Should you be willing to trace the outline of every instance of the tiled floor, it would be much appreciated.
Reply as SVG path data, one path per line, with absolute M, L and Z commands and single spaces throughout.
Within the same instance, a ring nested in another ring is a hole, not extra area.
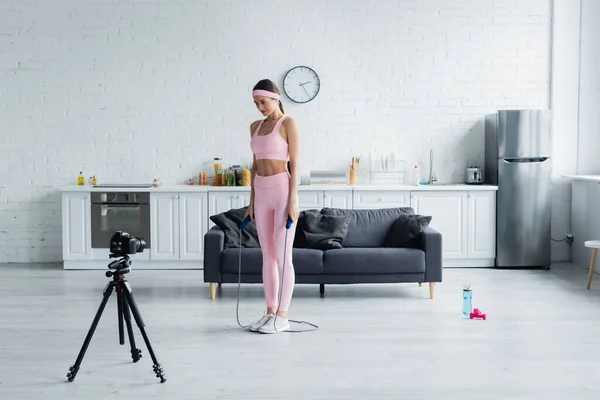
M 318 324 L 317 332 L 263 335 L 240 330 L 236 323 L 237 285 L 224 285 L 215 301 L 208 300 L 208 286 L 202 282 L 202 271 L 133 271 L 128 277 L 156 354 L 166 371 L 168 382 L 160 384 L 152 371 L 152 363 L 137 327 L 133 330 L 144 357 L 136 364 L 131 362 L 128 345 L 119 346 L 115 294 L 111 298 L 74 383 L 66 383 L 66 373 L 75 360 L 99 304 L 107 279 L 102 271 L 64 271 L 55 265 L 0 265 L 0 399 L 318 399 L 600 399 L 600 274 L 590 290 L 586 291 L 587 269 L 566 264 L 543 270 L 445 269 L 443 283 L 437 285 L 435 301 L 429 300 L 427 284 L 420 288 L 415 284 L 327 286 L 325 299 L 318 296 L 318 286 L 297 286 L 290 316 Z M 239 315 L 244 324 L 259 316 L 263 307 L 261 285 L 244 285 Z M 474 286 L 474 305 L 490 315 L 487 321 L 464 320 L 460 315 L 462 284 L 469 282 Z

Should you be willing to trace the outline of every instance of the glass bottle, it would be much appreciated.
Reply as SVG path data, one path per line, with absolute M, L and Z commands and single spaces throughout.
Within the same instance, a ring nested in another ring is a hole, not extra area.
M 80 187 L 81 186 L 85 184 L 85 179 L 82 171 L 80 171 L 80 173 L 78 177 L 77 183 Z
M 227 186 L 235 186 L 235 177 L 232 166 L 230 168 L 227 174 Z
M 472 312 L 472 291 L 471 286 L 468 284 L 463 286 L 463 298 L 462 315 L 466 317 L 469 317 L 471 312 Z

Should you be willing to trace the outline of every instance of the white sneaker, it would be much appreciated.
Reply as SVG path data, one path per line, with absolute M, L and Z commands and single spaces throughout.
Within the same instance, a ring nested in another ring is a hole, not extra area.
M 278 316 L 275 319 L 275 315 L 271 315 L 268 321 L 264 324 L 258 329 L 259 332 L 268 334 L 282 332 L 289 330 L 290 328 L 289 322 L 287 318 L 283 318 Z
M 274 316 L 273 314 L 265 314 L 258 320 L 252 323 L 251 323 L 249 327 L 250 331 L 257 332 L 263 325 L 269 321 L 271 317 L 275 317 Z

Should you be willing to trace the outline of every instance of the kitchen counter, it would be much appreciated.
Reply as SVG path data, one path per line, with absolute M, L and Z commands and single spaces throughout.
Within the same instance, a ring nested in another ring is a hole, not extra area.
M 350 190 L 363 191 L 496 191 L 498 186 L 492 185 L 443 184 L 423 185 L 377 185 L 359 184 L 355 185 L 341 184 L 315 184 L 313 185 L 298 185 L 298 191 L 346 191 Z M 182 185 L 163 185 L 157 188 L 152 187 L 148 188 L 141 188 L 137 187 L 133 188 L 121 187 L 115 188 L 72 185 L 60 188 L 62 192 L 169 192 L 217 192 L 240 191 L 250 191 L 250 186 L 235 186 L 231 187 L 200 185 Z M 600 175 L 597 180 L 600 182 Z
M 596 182 L 600 183 L 600 175 L 563 175 L 564 179 L 565 178 L 571 179 L 579 181 Z

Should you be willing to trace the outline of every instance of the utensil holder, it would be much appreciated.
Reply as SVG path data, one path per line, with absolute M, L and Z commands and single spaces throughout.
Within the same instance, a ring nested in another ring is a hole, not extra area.
M 349 184 L 351 185 L 358 184 L 358 168 L 355 168 L 351 166 L 349 172 Z

